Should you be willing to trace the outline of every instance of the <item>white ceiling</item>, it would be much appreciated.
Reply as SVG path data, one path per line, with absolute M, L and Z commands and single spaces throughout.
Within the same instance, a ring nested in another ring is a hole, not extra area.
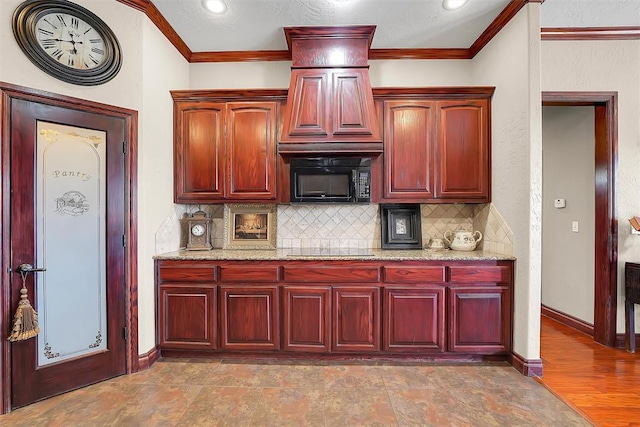
M 225 0 L 229 10 L 223 15 L 215 15 L 203 9 L 201 0 L 151 0 L 193 52 L 265 50 L 287 50 L 283 29 L 287 26 L 339 25 L 377 25 L 371 48 L 468 48 L 501 11 L 507 6 L 510 0 L 472 0 L 460 10 L 448 11 L 443 9 L 441 0 Z M 587 27 L 640 26 L 640 0 L 546 0 L 541 7 L 541 17 L 542 27 Z

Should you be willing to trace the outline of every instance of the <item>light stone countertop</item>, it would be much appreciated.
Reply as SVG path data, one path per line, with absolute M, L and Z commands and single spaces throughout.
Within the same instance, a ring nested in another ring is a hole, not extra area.
M 216 249 L 205 251 L 188 251 L 182 250 L 156 255 L 153 259 L 166 260 L 278 260 L 359 260 L 363 261 L 394 260 L 449 260 L 453 261 L 466 260 L 516 260 L 513 256 L 481 251 L 472 251 L 466 252 L 462 251 L 444 250 L 437 251 L 425 249 L 419 250 L 359 249 L 369 255 L 351 255 L 342 253 L 338 250 L 334 250 L 325 255 L 305 255 L 304 249 L 274 249 L 270 250 L 232 249 Z

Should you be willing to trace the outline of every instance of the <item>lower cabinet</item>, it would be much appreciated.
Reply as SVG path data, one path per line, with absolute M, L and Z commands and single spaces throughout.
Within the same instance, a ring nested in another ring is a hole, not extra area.
M 450 320 L 449 351 L 464 353 L 480 353 L 484 354 L 501 353 L 509 351 L 511 346 L 511 334 L 510 293 L 507 287 L 482 285 L 471 287 L 453 287 L 449 289 L 449 306 Z
M 383 308 L 383 326 L 384 350 L 388 352 L 445 352 L 445 311 L 444 298 L 445 290 L 443 286 L 418 285 L 414 287 L 388 287 L 384 289 Z
M 284 315 L 283 336 L 283 349 L 289 351 L 315 352 L 328 353 L 330 349 L 330 314 L 331 288 L 327 286 L 283 286 L 283 311 Z
M 261 286 L 252 284 L 247 286 L 239 285 L 220 285 L 220 294 L 221 349 L 229 350 L 276 350 L 280 349 L 279 320 L 278 285 L 267 285 Z
M 173 284 L 159 287 L 159 305 L 158 328 L 159 345 L 166 348 L 183 349 L 196 349 L 213 350 L 217 348 L 216 329 L 216 287 L 212 285 L 187 285 Z
M 399 262 L 315 261 L 226 261 L 196 260 L 192 261 L 156 260 L 157 296 L 157 338 L 160 351 L 208 354 L 212 352 L 281 353 L 296 354 L 300 357 L 333 354 L 339 357 L 425 355 L 432 357 L 486 356 L 509 355 L 512 344 L 513 261 L 403 261 Z
M 332 315 L 333 327 L 332 350 L 339 352 L 376 352 L 380 350 L 380 291 L 379 287 L 333 286 L 333 304 Z

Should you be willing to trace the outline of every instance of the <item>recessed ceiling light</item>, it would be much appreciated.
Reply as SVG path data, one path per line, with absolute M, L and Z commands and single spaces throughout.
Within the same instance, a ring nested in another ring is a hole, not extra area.
M 223 0 L 203 0 L 202 3 L 205 8 L 206 9 L 211 12 L 217 14 L 222 14 L 226 12 L 227 8 L 227 6 Z
M 448 10 L 453 10 L 458 9 L 465 5 L 468 1 L 469 0 L 444 0 L 443 3 L 443 7 Z

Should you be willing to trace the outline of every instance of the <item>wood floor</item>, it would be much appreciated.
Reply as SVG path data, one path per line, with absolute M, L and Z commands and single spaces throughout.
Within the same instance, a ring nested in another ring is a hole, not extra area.
M 596 425 L 617 427 L 626 426 L 640 426 L 640 352 L 632 354 L 620 349 L 609 348 L 594 342 L 592 337 L 542 316 L 541 331 L 541 357 L 543 361 L 543 376 L 538 381 Z

